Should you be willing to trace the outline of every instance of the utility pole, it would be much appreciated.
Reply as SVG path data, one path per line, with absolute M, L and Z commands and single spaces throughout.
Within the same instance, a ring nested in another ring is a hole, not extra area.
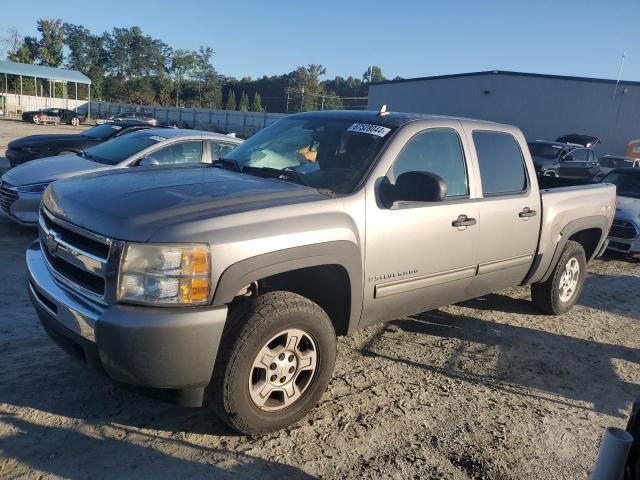
M 325 110 L 324 109 L 325 96 L 322 96 L 321 99 L 321 110 Z
M 293 89 L 291 87 L 287 87 L 285 88 L 286 98 L 286 113 L 290 112 L 289 111 L 289 107 L 290 95 Z
M 301 106 L 300 111 L 305 111 L 304 108 L 304 84 L 301 88 Z

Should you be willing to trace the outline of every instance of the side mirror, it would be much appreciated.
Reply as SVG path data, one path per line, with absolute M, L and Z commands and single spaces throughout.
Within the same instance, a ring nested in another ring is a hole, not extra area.
M 434 202 L 442 201 L 446 198 L 447 188 L 443 178 L 433 173 L 420 171 L 412 171 L 400 174 L 393 185 L 386 178 L 380 186 L 380 193 L 382 202 L 388 209 L 397 201 Z
M 158 160 L 152 157 L 145 157 L 139 161 L 137 165 L 142 166 L 159 165 L 160 163 Z

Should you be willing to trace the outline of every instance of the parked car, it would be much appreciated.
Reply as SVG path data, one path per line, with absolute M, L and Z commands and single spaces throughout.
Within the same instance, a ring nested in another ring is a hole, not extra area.
M 581 180 L 592 180 L 599 172 L 599 165 L 596 160 L 595 151 L 590 147 L 574 144 L 538 140 L 528 143 L 529 150 L 532 156 L 537 175 L 560 177 Z
M 72 110 L 57 108 L 50 108 L 36 111 L 28 111 L 22 113 L 22 120 L 28 122 L 37 124 L 42 123 L 46 119 L 53 121 L 56 123 L 65 123 L 70 125 L 77 126 L 84 122 L 86 116 Z M 53 119 L 59 119 L 57 120 L 51 120 Z
M 123 176 L 113 172 L 96 172 L 55 182 L 45 190 L 40 217 L 40 238 L 26 251 L 30 296 L 42 323 L 53 338 L 119 382 L 164 392 L 174 402 L 191 406 L 210 405 L 231 427 L 248 434 L 260 434 L 288 426 L 301 418 L 319 401 L 332 375 L 336 357 L 336 335 L 351 334 L 364 327 L 521 284 L 531 284 L 533 303 L 542 311 L 556 316 L 569 310 L 580 296 L 588 262 L 603 251 L 615 206 L 615 187 L 603 184 L 540 191 L 524 136 L 516 127 L 481 121 L 413 114 L 390 113 L 382 112 L 330 111 L 294 114 L 269 125 L 213 164 L 219 168 L 187 168 L 137 169 Z M 318 152 L 312 160 L 299 152 L 305 149 Z
M 616 168 L 622 168 L 629 167 L 636 168 L 640 167 L 640 159 L 636 158 L 622 156 L 608 155 L 598 158 L 598 163 L 600 167 L 600 171 L 595 178 L 596 181 L 600 181 L 603 177 Z
M 617 191 L 617 205 L 615 217 L 612 227 L 609 233 L 609 249 L 635 256 L 640 256 L 640 168 L 618 168 L 613 170 L 604 177 L 600 182 L 615 184 Z
M 0 206 L 3 212 L 17 222 L 26 225 L 37 225 L 38 211 L 43 192 L 50 183 L 62 178 L 92 171 L 100 171 L 116 169 L 123 171 L 127 167 L 184 164 L 209 164 L 231 150 L 243 140 L 224 135 L 195 130 L 163 129 L 156 128 L 140 130 L 114 138 L 77 153 L 34 160 L 11 169 L 1 177 L 0 190 Z
M 128 121 L 139 121 L 147 123 L 154 126 L 158 125 L 159 123 L 158 119 L 157 119 L 151 115 L 144 112 L 129 112 L 123 113 L 117 115 L 111 116 L 106 119 L 107 122 Z
M 5 155 L 11 167 L 36 159 L 41 158 L 80 152 L 105 141 L 138 130 L 152 128 L 148 123 L 127 121 L 125 122 L 116 122 L 105 125 L 99 125 L 88 129 L 78 134 L 56 134 L 34 135 L 17 139 L 8 143 Z

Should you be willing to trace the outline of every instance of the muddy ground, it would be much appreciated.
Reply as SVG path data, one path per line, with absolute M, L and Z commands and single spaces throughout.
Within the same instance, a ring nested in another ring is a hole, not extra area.
M 515 288 L 472 301 L 374 327 L 339 341 L 339 355 L 334 377 L 320 405 L 298 425 L 258 439 L 235 435 L 208 411 L 168 406 L 123 390 L 77 363 L 51 343 L 39 325 L 26 293 L 23 252 L 36 235 L 0 217 L 0 397 L 0 478 L 286 478 L 583 479 L 592 468 L 601 434 L 606 426 L 624 426 L 633 398 L 640 396 L 640 263 L 617 256 L 608 256 L 592 265 L 580 304 L 561 319 L 540 315 L 531 307 L 528 288 Z M 59 127 L 37 127 L 0 120 L 0 157 L 8 139 L 33 132 L 60 131 Z

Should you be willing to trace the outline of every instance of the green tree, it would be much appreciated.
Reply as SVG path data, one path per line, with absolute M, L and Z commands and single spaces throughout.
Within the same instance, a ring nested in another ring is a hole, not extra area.
M 227 110 L 232 110 L 230 111 L 236 110 L 236 99 L 235 94 L 233 90 L 230 90 L 227 97 L 227 100 L 225 108 Z
M 323 91 L 323 87 L 320 81 L 320 77 L 326 73 L 326 69 L 322 65 L 316 64 L 311 64 L 306 67 L 302 66 L 297 68 L 292 74 L 294 81 L 298 86 L 300 97 L 298 111 L 309 111 L 319 109 L 318 101 Z
M 251 110 L 255 112 L 264 112 L 265 110 L 262 104 L 260 92 L 256 91 L 253 96 L 251 107 Z
M 239 104 L 238 106 L 238 110 L 241 111 L 245 112 L 249 110 L 249 102 L 248 95 L 243 91 L 242 91 Z
M 191 78 L 195 70 L 197 61 L 196 53 L 192 51 L 178 49 L 173 53 L 173 57 L 171 63 L 171 70 L 174 76 L 176 100 L 176 106 L 180 105 L 179 99 L 182 83 L 185 78 Z
M 63 52 L 64 38 L 63 22 L 59 19 L 41 19 L 37 21 L 38 26 L 37 30 L 41 33 L 41 38 L 38 43 L 38 60 L 41 65 L 56 67 L 62 65 L 64 58 Z
M 380 67 L 374 65 L 367 68 L 362 77 L 363 83 L 372 83 L 387 80 L 384 76 Z
M 200 46 L 196 56 L 195 80 L 197 81 L 198 103 L 200 107 L 205 107 L 214 108 L 221 105 L 222 92 L 219 77 L 211 62 L 214 52 L 211 47 Z

